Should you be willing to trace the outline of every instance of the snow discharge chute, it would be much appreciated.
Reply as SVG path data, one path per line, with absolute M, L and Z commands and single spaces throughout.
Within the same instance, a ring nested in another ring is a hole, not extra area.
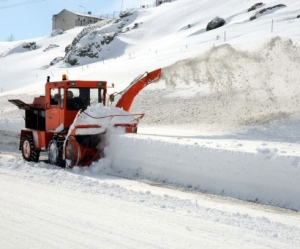
M 145 87 L 149 84 L 156 81 L 160 79 L 161 75 L 161 69 L 157 69 L 151 72 L 147 72 L 140 76 L 136 79 L 125 89 L 121 92 L 117 93 L 122 95 L 120 99 L 118 101 L 116 105 L 116 107 L 121 108 L 125 111 L 129 111 L 130 108 L 134 99 L 139 92 Z

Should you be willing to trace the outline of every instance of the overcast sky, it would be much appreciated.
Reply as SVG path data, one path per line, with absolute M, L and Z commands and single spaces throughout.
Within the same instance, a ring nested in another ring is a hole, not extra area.
M 0 0 L 0 41 L 8 41 L 11 37 L 14 40 L 30 39 L 51 34 L 52 28 L 52 16 L 59 13 L 61 10 L 66 9 L 78 12 L 84 12 L 91 11 L 94 15 L 108 14 L 112 15 L 114 11 L 126 10 L 128 8 L 139 7 L 142 5 L 153 5 L 156 0 Z

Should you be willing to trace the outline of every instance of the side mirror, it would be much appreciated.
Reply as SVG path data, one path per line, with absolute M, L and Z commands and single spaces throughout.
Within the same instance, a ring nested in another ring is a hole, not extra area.
M 114 96 L 115 98 L 114 94 L 111 94 L 110 96 L 109 94 L 109 98 L 110 102 L 114 102 Z

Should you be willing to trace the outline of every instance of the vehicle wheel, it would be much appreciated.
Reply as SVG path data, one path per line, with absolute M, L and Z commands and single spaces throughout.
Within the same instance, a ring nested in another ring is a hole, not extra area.
M 32 135 L 30 134 L 28 134 L 22 139 L 21 144 L 22 155 L 25 160 L 28 161 L 38 162 L 40 153 L 40 150 L 34 148 L 34 144 Z
M 50 164 L 59 166 L 64 167 L 65 167 L 65 162 L 62 155 L 63 153 L 63 140 L 62 140 L 58 138 L 55 138 L 51 140 L 48 145 L 48 160 Z
M 72 168 L 75 166 L 77 166 L 81 157 L 81 152 L 79 143 L 77 142 L 75 137 L 71 136 L 69 136 L 67 140 L 65 153 L 66 163 L 66 167 L 68 168 Z

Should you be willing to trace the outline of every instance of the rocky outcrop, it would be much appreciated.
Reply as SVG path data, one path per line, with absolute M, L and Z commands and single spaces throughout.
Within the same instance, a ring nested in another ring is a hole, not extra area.
M 55 48 L 60 46 L 56 44 L 49 44 L 43 51 L 45 52 L 49 50 Z
M 122 11 L 119 16 L 121 19 L 126 17 L 132 15 L 132 12 L 128 11 Z
M 25 43 L 22 47 L 25 49 L 27 49 L 31 51 L 31 50 L 35 50 L 37 47 L 36 42 L 28 42 L 30 43 Z
M 133 12 L 122 12 L 121 18 L 117 20 L 103 20 L 94 24 L 88 26 L 83 29 L 65 49 L 64 61 L 71 65 L 80 65 L 96 61 L 109 59 L 123 53 L 122 48 L 124 43 L 117 38 L 118 34 L 128 32 L 134 29 L 138 29 L 142 23 L 133 23 L 135 17 Z M 118 43 L 118 46 L 114 46 L 113 43 Z M 118 48 L 117 50 L 112 48 Z
M 51 61 L 50 64 L 50 65 L 54 65 L 63 60 L 65 58 L 61 57 L 57 57 Z
M 266 8 L 265 8 L 256 13 L 254 16 L 250 17 L 250 21 L 257 19 L 258 17 L 264 15 L 264 14 L 273 13 L 275 10 L 286 7 L 287 6 L 283 4 L 279 4 L 274 6 Z
M 77 41 L 78 42 L 67 46 L 65 50 L 66 54 L 64 61 L 72 65 L 78 65 L 79 59 L 75 57 L 80 57 L 82 58 L 87 57 L 91 59 L 95 59 L 100 58 L 100 52 L 102 51 L 102 47 L 109 44 L 113 41 L 117 34 L 117 33 L 112 32 L 114 33 L 106 34 L 104 35 L 99 33 L 96 31 L 90 33 L 89 36 Z
M 258 8 L 263 6 L 263 3 L 259 2 L 261 3 L 257 3 L 253 5 L 253 6 L 249 8 L 247 12 L 250 12 L 257 9 Z
M 217 17 L 215 18 L 207 24 L 206 31 L 207 31 L 218 28 L 224 25 L 226 22 L 223 18 Z

